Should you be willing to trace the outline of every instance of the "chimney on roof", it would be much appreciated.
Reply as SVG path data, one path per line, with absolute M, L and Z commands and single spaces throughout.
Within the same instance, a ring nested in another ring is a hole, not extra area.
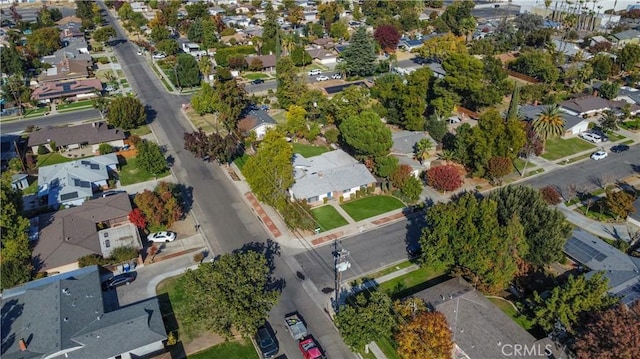
M 25 351 L 27 350 L 27 346 L 25 341 L 22 337 L 19 341 L 19 346 L 21 351 Z

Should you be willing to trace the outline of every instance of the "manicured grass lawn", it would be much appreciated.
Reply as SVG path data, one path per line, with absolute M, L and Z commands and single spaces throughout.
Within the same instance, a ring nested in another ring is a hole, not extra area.
M 184 286 L 181 280 L 182 276 L 177 276 L 165 280 L 159 283 L 156 288 L 156 292 L 160 299 L 160 305 L 161 311 L 165 320 L 165 325 L 167 332 L 173 332 L 177 339 L 183 343 L 187 343 L 196 338 L 203 328 L 199 328 L 199 326 L 187 323 L 180 323 L 179 314 L 183 311 L 188 299 L 185 295 L 184 290 Z
M 149 125 L 143 125 L 133 129 L 129 130 L 129 135 L 132 135 L 143 136 L 151 133 L 151 129 L 150 129 Z
M 414 264 L 410 261 L 405 261 L 389 267 L 375 273 L 367 277 L 373 278 L 377 278 L 397 271 L 405 268 L 409 267 Z
M 50 153 L 42 155 L 37 155 L 37 163 L 38 167 L 47 166 L 62 163 L 73 161 L 81 158 L 80 157 L 76 158 L 69 158 L 64 156 L 57 152 L 53 152 L 55 153 Z M 93 156 L 85 156 L 84 158 L 88 158 Z
M 511 304 L 504 300 L 495 298 L 486 298 L 488 299 L 502 310 L 506 314 L 510 317 L 519 325 L 526 330 L 529 330 L 533 328 L 534 324 L 531 320 L 520 314 L 517 311 Z
M 541 156 L 548 160 L 556 160 L 567 157 L 579 152 L 597 148 L 595 146 L 586 141 L 576 137 L 565 139 L 555 137 L 557 138 L 551 138 L 547 140 L 545 152 Z
M 621 126 L 622 127 L 628 130 L 636 130 L 640 129 L 640 118 L 638 118 L 634 120 L 625 121 L 620 124 Z
M 278 124 L 282 124 L 286 123 L 286 111 L 280 111 L 271 116 Z
M 250 156 L 246 154 L 243 154 L 243 156 L 237 158 L 233 161 L 242 173 L 242 170 L 243 168 Z
M 396 209 L 403 208 L 404 204 L 396 198 L 388 196 L 376 195 L 378 196 L 371 196 L 341 204 L 341 206 L 355 221 L 359 221 L 391 211 Z
M 317 208 L 311 210 L 313 216 L 319 224 L 321 231 L 326 231 L 342 226 L 347 225 L 348 221 L 342 217 L 334 207 L 330 205 L 326 205 L 321 207 Z
M 297 143 L 293 143 L 293 152 L 298 153 L 307 158 L 317 156 L 330 150 L 326 147 L 322 146 L 306 145 Z
M 421 268 L 401 276 L 379 284 L 379 288 L 392 297 L 392 299 L 400 299 L 444 281 L 448 279 L 443 270 L 429 267 L 419 267 Z
M 92 105 L 92 100 L 86 100 L 82 101 L 79 101 L 68 104 L 63 104 L 58 106 L 57 109 L 62 112 L 80 108 L 89 107 L 93 106 Z
M 258 359 L 259 357 L 250 341 L 240 342 L 234 341 L 232 342 L 227 342 L 219 344 L 194 354 L 188 356 L 189 359 L 199 359 L 222 358 L 251 359 Z
M 243 77 L 248 80 L 262 79 L 266 79 L 270 77 L 269 76 L 265 74 L 261 73 L 246 73 L 248 74 L 244 74 Z
M 376 343 L 388 359 L 400 359 L 400 357 L 397 352 L 394 346 L 394 344 L 391 338 L 382 337 L 375 340 Z
M 167 176 L 169 172 L 167 171 L 156 176 L 148 173 L 139 168 L 136 157 L 126 159 L 126 164 L 121 166 L 119 173 L 120 183 L 123 186 L 146 181 L 151 180 L 155 178 L 161 178 Z
M 156 66 L 151 66 L 153 70 L 158 76 L 161 80 L 163 84 L 168 91 L 172 91 L 172 88 L 168 81 L 165 79 L 157 68 Z
M 25 195 L 33 194 L 37 193 L 38 189 L 38 182 L 37 180 L 33 180 L 33 182 L 26 188 L 22 190 L 22 194 Z

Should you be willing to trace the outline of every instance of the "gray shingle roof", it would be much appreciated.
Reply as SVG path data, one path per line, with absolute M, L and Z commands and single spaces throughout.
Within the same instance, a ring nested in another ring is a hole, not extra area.
M 629 29 L 631 30 L 627 30 L 614 34 L 613 37 L 615 38 L 619 41 L 624 40 L 629 40 L 637 38 L 640 38 L 640 32 L 635 30 Z
M 434 142 L 426 133 L 417 131 L 399 131 L 392 133 L 392 137 L 393 145 L 392 143 L 391 153 L 402 154 L 409 154 L 414 153 L 416 143 L 422 139 L 427 137 L 433 144 Z
M 110 358 L 166 339 L 166 334 L 162 320 L 158 302 L 155 298 L 105 313 L 98 266 L 90 266 L 66 273 L 30 282 L 22 286 L 4 291 L 2 299 L 2 330 L 3 334 L 2 351 L 3 359 L 16 359 L 43 358 L 63 350 L 69 350 L 67 358 Z M 27 351 L 20 351 L 19 340 L 23 338 L 27 345 Z
M 99 144 L 112 141 L 125 139 L 125 134 L 123 130 L 118 128 L 112 129 L 108 128 L 106 123 L 97 122 L 95 123 L 64 127 L 48 127 L 31 133 L 28 142 L 28 146 L 36 146 L 46 144 L 50 141 L 54 141 L 57 146 L 65 146 L 75 144 Z
M 521 113 L 525 120 L 530 121 L 534 120 L 544 110 L 545 106 L 523 105 L 519 107 L 520 114 Z M 585 121 L 582 117 L 572 115 L 565 112 L 561 112 L 561 115 L 565 122 L 564 130 L 568 130 L 582 122 Z
M 295 199 L 305 199 L 336 191 L 341 191 L 377 182 L 365 166 L 357 161 L 342 150 L 334 150 L 315 157 L 305 158 L 299 154 L 295 154 L 293 163 L 294 169 L 295 182 L 290 191 Z
M 501 310 L 487 299 L 483 294 L 477 291 L 467 282 L 460 278 L 454 278 L 415 294 L 416 297 L 421 298 L 434 309 L 444 314 L 453 333 L 453 341 L 471 358 L 501 358 L 505 357 L 501 350 L 502 346 L 518 344 L 525 345 L 532 345 L 536 340 L 532 335 L 518 325 Z M 533 355 L 529 356 L 523 355 L 518 358 L 540 358 Z
M 599 111 L 608 109 L 610 105 L 608 100 L 600 97 L 592 96 L 584 96 L 586 97 L 577 98 L 564 101 L 560 104 L 560 106 L 579 114 L 585 113 L 591 111 Z

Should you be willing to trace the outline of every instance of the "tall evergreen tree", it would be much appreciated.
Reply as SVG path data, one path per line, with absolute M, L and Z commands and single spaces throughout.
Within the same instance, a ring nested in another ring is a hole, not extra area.
M 376 58 L 375 47 L 375 41 L 366 32 L 366 28 L 362 25 L 352 37 L 349 46 L 343 51 L 343 57 L 347 65 L 347 73 L 351 75 L 362 76 L 371 76 L 375 71 L 377 66 L 375 62 Z
M 509 106 L 506 118 L 508 120 L 517 120 L 519 116 L 518 115 L 518 111 L 520 99 L 520 86 L 516 84 L 514 88 Z
M 276 64 L 276 74 L 277 86 L 276 95 L 280 107 L 286 109 L 290 106 L 297 103 L 297 102 L 307 90 L 306 85 L 298 75 L 292 60 L 288 55 L 279 59 Z

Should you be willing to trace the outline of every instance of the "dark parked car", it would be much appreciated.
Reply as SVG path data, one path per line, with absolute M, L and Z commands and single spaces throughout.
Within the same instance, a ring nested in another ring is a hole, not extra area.
M 603 131 L 595 129 L 593 129 L 589 131 L 591 133 L 597 135 L 601 137 L 602 142 L 606 142 L 610 139 L 608 137 Z
M 611 152 L 618 153 L 626 151 L 629 149 L 629 146 L 624 144 L 621 144 L 611 147 Z
M 262 79 L 253 79 L 255 80 L 251 81 L 251 84 L 255 85 L 259 84 L 264 83 L 264 80 Z
M 274 333 L 268 324 L 259 328 L 258 329 L 255 338 L 257 344 L 260 349 L 262 356 L 262 358 L 266 359 L 273 358 L 278 353 L 279 349 L 278 343 Z
M 128 285 L 135 280 L 135 273 L 122 273 L 124 274 L 117 275 L 111 278 L 102 284 L 103 290 L 107 290 L 114 289 L 122 285 Z

